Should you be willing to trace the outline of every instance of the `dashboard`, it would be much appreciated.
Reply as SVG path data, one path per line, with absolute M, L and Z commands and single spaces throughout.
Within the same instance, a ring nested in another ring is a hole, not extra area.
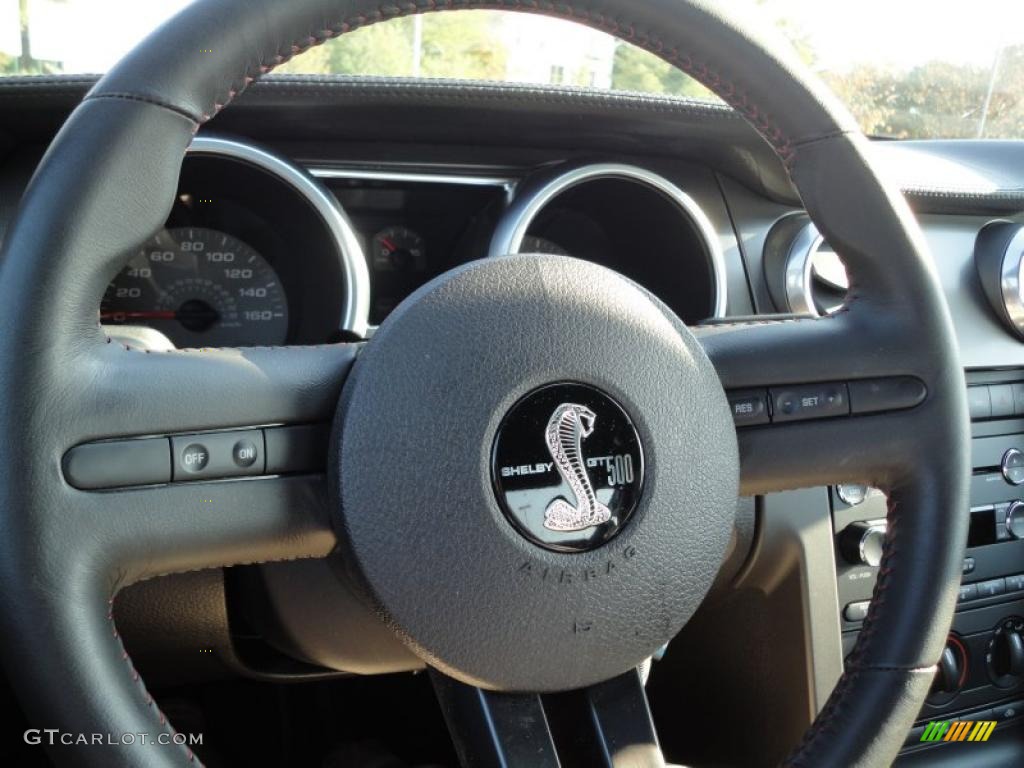
M 441 273 L 473 260 L 529 252 L 555 253 L 586 259 L 620 272 L 651 291 L 690 325 L 730 316 L 771 313 L 823 315 L 840 308 L 850 288 L 842 262 L 801 209 L 751 194 L 733 179 L 721 178 L 698 166 L 673 167 L 635 157 L 624 163 L 590 155 L 525 166 L 318 161 L 298 162 L 256 141 L 234 137 L 197 136 L 184 161 L 175 203 L 164 228 L 123 258 L 97 308 L 107 334 L 125 343 L 149 349 L 317 344 L 367 338 L 400 302 Z M 922 211 L 920 217 L 947 289 L 967 368 L 1024 363 L 1020 342 L 1024 320 L 1021 297 L 1022 216 L 966 213 L 952 217 Z

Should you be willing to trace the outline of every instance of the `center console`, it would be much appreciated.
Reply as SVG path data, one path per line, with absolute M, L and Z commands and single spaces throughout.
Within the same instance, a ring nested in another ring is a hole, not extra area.
M 962 512 L 970 517 L 969 535 L 963 563 L 959 601 L 953 625 L 929 695 L 904 750 L 906 754 L 949 746 L 951 741 L 921 741 L 929 721 L 996 721 L 996 731 L 1024 723 L 1024 370 L 968 373 L 968 388 L 972 425 L 972 476 L 970 506 Z M 866 614 L 876 579 L 886 527 L 886 498 L 875 489 L 852 485 L 830 488 L 836 551 L 837 577 L 844 653 L 850 654 Z

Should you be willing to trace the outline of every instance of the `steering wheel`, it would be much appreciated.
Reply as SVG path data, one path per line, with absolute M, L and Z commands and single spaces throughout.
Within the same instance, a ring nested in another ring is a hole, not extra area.
M 591 703 L 605 757 L 657 765 L 660 760 L 633 669 L 680 630 L 706 594 L 726 551 L 738 492 L 747 495 L 844 482 L 870 482 L 889 494 L 888 531 L 874 599 L 843 677 L 789 762 L 795 765 L 886 765 L 894 758 L 926 695 L 954 612 L 966 523 L 968 465 L 965 388 L 948 309 L 915 221 L 898 192 L 879 178 L 855 121 L 788 51 L 704 0 L 401 0 L 380 5 L 369 0 L 200 0 L 153 33 L 96 85 L 63 126 L 35 174 L 4 244 L 0 296 L 7 318 L 0 340 L 0 565 L 4 661 L 23 704 L 36 724 L 74 734 L 112 734 L 97 745 L 52 749 L 59 764 L 165 766 L 197 761 L 187 746 L 119 743 L 118 733 L 172 734 L 123 649 L 111 616 L 112 597 L 125 585 L 158 575 L 246 563 L 335 555 L 345 566 L 338 572 L 431 669 L 463 762 L 476 765 L 555 765 L 552 743 L 537 693 L 578 689 Z M 848 266 L 852 288 L 843 310 L 824 318 L 785 317 L 687 328 L 655 297 L 611 271 L 567 257 L 528 255 L 481 260 L 437 278 L 398 308 L 366 345 L 144 352 L 110 341 L 97 323 L 97 305 L 124 254 L 161 227 L 171 207 L 183 154 L 196 131 L 252 81 L 297 53 L 353 29 L 401 15 L 451 8 L 489 8 L 546 13 L 592 26 L 653 52 L 703 83 L 741 113 L 777 151 L 819 229 Z M 88 491 L 70 485 L 61 462 L 71 447 L 96 440 L 326 421 L 334 420 L 329 476 L 303 475 Z M 541 438 L 563 399 L 551 452 L 571 478 L 580 442 L 600 439 L 635 450 L 633 498 L 593 501 L 584 485 L 544 522 L 585 533 L 549 540 L 509 513 L 492 456 L 518 450 L 509 429 Z M 723 390 L 837 381 L 882 387 L 910 381 L 922 396 L 842 418 L 775 423 L 737 433 Z

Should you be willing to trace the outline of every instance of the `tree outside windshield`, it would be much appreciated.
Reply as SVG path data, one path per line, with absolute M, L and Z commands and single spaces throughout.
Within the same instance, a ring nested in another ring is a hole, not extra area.
M 721 0 L 782 31 L 802 57 L 851 109 L 868 135 L 896 138 L 1024 138 L 1024 3 L 1005 0 L 933 0 L 929 2 L 878 0 L 847 2 L 815 0 Z M 635 91 L 715 101 L 706 89 L 665 62 L 623 41 L 572 23 L 546 17 L 491 11 L 459 11 L 401 18 L 359 30 L 300 55 L 276 71 L 290 74 L 365 75 L 474 79 Z M 186 0 L 0 0 L 0 74 L 102 72 L 147 32 L 186 4 Z

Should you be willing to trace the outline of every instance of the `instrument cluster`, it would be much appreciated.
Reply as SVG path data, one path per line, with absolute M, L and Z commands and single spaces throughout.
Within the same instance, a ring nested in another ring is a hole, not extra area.
M 164 228 L 126 257 L 121 270 L 111 279 L 100 306 L 100 318 L 109 336 L 149 348 L 280 346 L 286 344 L 312 344 L 364 336 L 368 271 L 361 257 L 357 238 L 341 206 L 306 172 L 271 153 L 233 140 L 197 138 L 184 160 L 176 198 Z
M 681 190 L 660 176 L 636 167 L 611 164 L 560 166 L 518 177 L 444 174 L 330 166 L 306 169 L 258 147 L 231 139 L 198 137 L 185 157 L 175 203 L 164 228 L 126 257 L 102 299 L 99 316 L 109 336 L 147 348 L 280 346 L 366 338 L 400 302 L 442 272 L 477 258 L 522 253 L 544 253 L 585 258 L 621 272 L 658 295 L 687 323 L 725 314 L 725 279 L 717 236 L 700 207 Z

